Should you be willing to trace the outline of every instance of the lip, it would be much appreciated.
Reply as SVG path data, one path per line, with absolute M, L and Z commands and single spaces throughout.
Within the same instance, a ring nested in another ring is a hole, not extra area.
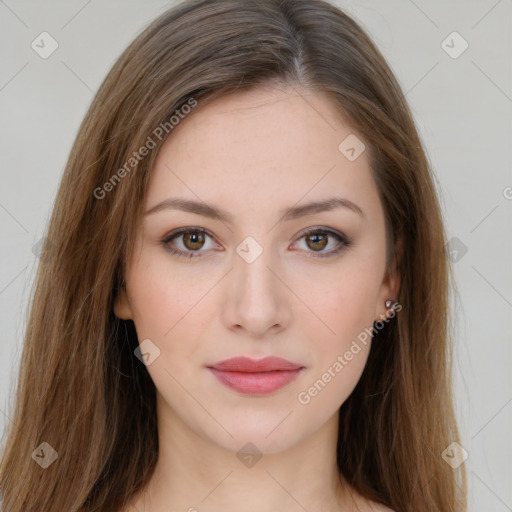
M 237 357 L 208 365 L 207 367 L 221 383 L 232 389 L 245 394 L 256 395 L 268 394 L 284 387 L 297 377 L 304 366 L 292 362 L 282 358 L 272 356 L 257 360 L 245 357 Z
M 272 356 L 257 360 L 246 357 L 237 357 L 214 363 L 207 367 L 223 371 L 240 372 L 252 373 L 288 370 L 296 370 L 302 368 L 303 366 L 279 357 Z

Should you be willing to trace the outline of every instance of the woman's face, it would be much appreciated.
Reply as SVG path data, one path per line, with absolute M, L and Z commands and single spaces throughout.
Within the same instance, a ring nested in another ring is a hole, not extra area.
M 251 441 L 261 452 L 276 452 L 289 448 L 335 419 L 338 410 L 358 382 L 368 357 L 373 323 L 386 313 L 385 300 L 395 296 L 397 282 L 385 273 L 386 236 L 384 215 L 362 143 L 341 119 L 328 99 L 305 89 L 259 89 L 227 96 L 198 107 L 180 121 L 162 147 L 152 171 L 145 211 L 127 270 L 125 290 L 115 303 L 116 316 L 134 320 L 143 358 L 157 389 L 159 419 L 169 424 L 179 424 L 212 443 L 234 451 Z M 217 363 L 239 356 L 257 360 L 271 356 L 282 358 L 296 365 L 297 370 L 285 370 L 281 364 L 249 369 L 243 366 L 220 367 Z M 307 206 L 332 200 L 332 209 Z M 181 201 L 187 208 L 171 207 L 170 201 Z

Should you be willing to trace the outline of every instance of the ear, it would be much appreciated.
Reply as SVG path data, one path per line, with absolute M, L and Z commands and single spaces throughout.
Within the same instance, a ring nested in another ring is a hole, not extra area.
M 114 303 L 114 312 L 115 316 L 121 319 L 127 320 L 132 318 L 132 313 L 125 287 L 123 287 L 118 294 Z
M 387 270 L 381 285 L 376 306 L 375 315 L 375 322 L 380 321 L 383 319 L 387 309 L 384 302 L 389 299 L 397 300 L 398 295 L 400 288 L 401 277 L 399 273 L 399 264 L 402 258 L 403 246 L 402 237 L 399 237 L 395 245 L 394 258 L 390 263 Z

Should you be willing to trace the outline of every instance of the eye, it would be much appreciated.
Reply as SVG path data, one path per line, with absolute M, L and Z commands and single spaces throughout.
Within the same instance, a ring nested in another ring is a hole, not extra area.
M 165 249 L 172 254 L 189 258 L 200 256 L 200 254 L 195 254 L 193 253 L 205 252 L 199 250 L 204 246 L 206 237 L 211 237 L 206 230 L 199 228 L 183 228 L 166 235 L 161 241 L 161 242 Z M 183 249 L 173 247 L 170 243 L 179 238 L 183 238 L 181 245 Z
M 190 258 L 199 256 L 205 245 L 207 238 L 214 238 L 204 228 L 189 228 L 182 228 L 167 235 L 161 240 L 161 243 L 167 251 L 174 255 Z M 302 235 L 299 240 L 305 239 L 307 247 L 313 250 L 305 252 L 310 252 L 313 257 L 330 257 L 336 255 L 352 243 L 350 239 L 344 235 L 335 231 L 327 229 L 315 229 L 307 232 Z M 337 247 L 328 251 L 323 251 L 327 247 L 329 238 L 334 238 L 338 243 Z M 180 249 L 173 246 L 175 240 L 182 238 Z
M 352 243 L 350 239 L 344 235 L 335 231 L 327 229 L 315 229 L 307 232 L 302 235 L 299 240 L 305 239 L 306 246 L 313 250 L 308 252 L 313 252 L 312 257 L 330 257 L 336 255 L 346 248 Z M 328 251 L 323 251 L 329 242 L 329 238 L 333 238 L 339 243 L 335 248 Z

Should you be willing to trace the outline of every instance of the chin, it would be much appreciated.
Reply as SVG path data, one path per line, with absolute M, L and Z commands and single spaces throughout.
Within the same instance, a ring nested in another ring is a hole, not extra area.
M 268 431 L 263 432 L 252 429 L 239 430 L 233 434 L 234 438 L 225 439 L 227 438 L 211 440 L 221 447 L 240 455 L 244 452 L 252 452 L 264 454 L 271 454 L 283 452 L 291 448 L 300 441 L 300 437 L 294 438 L 288 435 L 272 435 L 268 436 Z
M 222 424 L 233 437 L 221 428 L 205 433 L 211 442 L 224 449 L 237 453 L 248 443 L 260 452 L 269 454 L 283 452 L 293 447 L 310 434 L 309 430 L 315 430 L 312 425 L 308 430 L 304 424 L 298 425 L 293 413 L 286 417 L 289 412 L 278 416 L 272 415 L 262 419 L 261 415 L 247 415 L 243 419 L 235 418 L 231 422 L 223 420 Z

